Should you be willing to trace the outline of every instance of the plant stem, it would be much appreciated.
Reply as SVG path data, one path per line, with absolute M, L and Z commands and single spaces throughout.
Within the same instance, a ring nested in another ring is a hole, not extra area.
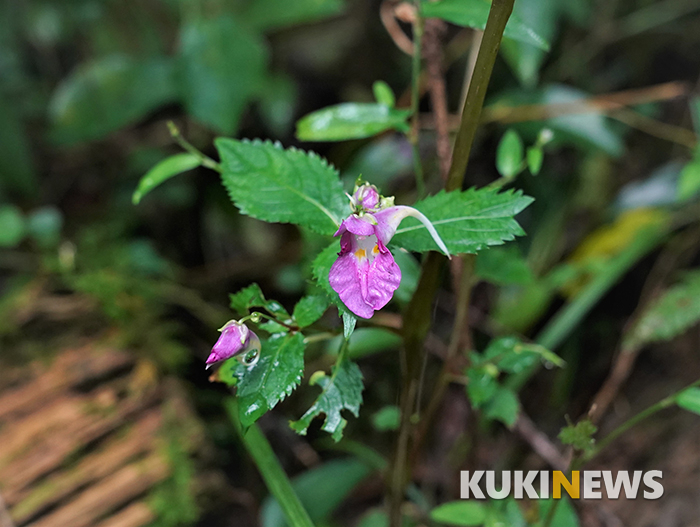
M 416 1 L 416 17 L 413 27 L 413 45 L 412 68 L 411 102 L 412 120 L 409 138 L 412 148 L 413 159 L 416 182 L 416 187 L 419 198 L 425 196 L 425 182 L 423 168 L 420 156 L 419 141 L 419 132 L 420 128 L 419 119 L 420 84 L 422 49 L 422 40 L 424 29 L 424 21 L 421 15 L 421 6 L 420 1 Z
M 173 121 L 168 121 L 167 124 L 172 137 L 183 149 L 199 159 L 201 165 L 218 172 L 221 173 L 223 170 L 220 164 L 206 155 L 195 147 L 184 138 Z
M 454 147 L 452 164 L 449 173 L 446 188 L 449 191 L 461 188 L 464 178 L 472 145 L 478 125 L 483 104 L 491 75 L 506 24 L 512 12 L 514 0 L 493 0 L 483 37 L 476 60 L 474 72 L 469 87 Z
M 403 323 L 404 350 L 403 359 L 403 380 L 400 400 L 401 418 L 396 449 L 390 476 L 390 527 L 401 527 L 401 510 L 406 484 L 410 474 L 408 458 L 410 436 L 413 426 L 412 419 L 413 403 L 418 390 L 423 350 L 423 343 L 431 324 L 432 303 L 439 284 L 440 274 L 445 258 L 437 252 L 430 252 L 424 260 L 421 275 L 415 292 L 405 312 Z M 469 89 L 445 190 L 451 191 L 461 188 L 466 170 L 469 156 L 491 74 L 506 24 L 513 8 L 514 0 L 493 0 L 476 63 L 474 75 Z M 415 69 L 414 61 L 413 86 L 418 86 L 420 71 Z
M 234 398 L 230 398 L 225 401 L 226 409 L 232 422 L 244 444 L 246 449 L 256 465 L 271 494 L 277 499 L 284 514 L 291 527 L 314 527 L 309 515 L 300 501 L 280 463 L 267 439 L 258 426 L 254 424 L 245 431 L 243 431 L 238 418 L 238 401 Z

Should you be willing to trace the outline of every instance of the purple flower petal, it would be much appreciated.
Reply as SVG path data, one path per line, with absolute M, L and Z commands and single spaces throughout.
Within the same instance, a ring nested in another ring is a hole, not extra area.
M 330 269 L 329 278 L 331 286 L 339 295 L 344 304 L 355 314 L 363 318 L 371 318 L 375 311 L 385 306 L 393 296 L 393 292 L 398 288 L 401 278 L 401 273 L 390 252 L 380 241 L 375 247 L 374 254 L 367 255 L 365 250 L 360 248 L 354 252 L 342 253 Z
M 358 205 L 363 209 L 372 211 L 378 207 L 380 202 L 380 196 L 376 188 L 372 185 L 368 184 L 358 187 L 353 196 Z
M 354 214 L 343 220 L 343 221 L 334 236 L 338 236 L 347 231 L 353 234 L 361 236 L 369 236 L 375 234 L 374 218 L 370 215 L 360 216 Z

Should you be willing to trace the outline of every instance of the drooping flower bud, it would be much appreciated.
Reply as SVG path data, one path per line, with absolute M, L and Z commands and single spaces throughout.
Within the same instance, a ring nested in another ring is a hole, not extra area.
M 259 339 L 255 333 L 249 330 L 247 326 L 235 320 L 231 320 L 220 329 L 221 335 L 213 347 L 211 352 L 206 362 L 208 369 L 217 364 L 238 355 L 245 360 L 250 355 L 255 354 L 255 356 L 246 361 L 247 366 L 256 363 L 261 347 Z

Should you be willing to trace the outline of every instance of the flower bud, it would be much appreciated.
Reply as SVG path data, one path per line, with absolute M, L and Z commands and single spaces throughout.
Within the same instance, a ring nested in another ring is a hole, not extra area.
M 235 320 L 231 320 L 220 329 L 221 335 L 213 347 L 209 356 L 206 362 L 207 369 L 221 362 L 238 355 L 245 356 L 252 351 L 260 352 L 260 342 L 258 337 L 243 324 Z M 255 364 L 252 361 L 249 365 Z

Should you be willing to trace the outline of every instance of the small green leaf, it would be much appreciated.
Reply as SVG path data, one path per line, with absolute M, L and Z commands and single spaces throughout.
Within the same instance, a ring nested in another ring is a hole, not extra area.
M 588 419 L 585 419 L 574 425 L 570 423 L 560 431 L 558 437 L 563 444 L 571 445 L 576 449 L 585 452 L 589 451 L 594 445 L 595 441 L 593 437 L 598 428 Z
M 518 373 L 526 370 L 531 366 L 541 360 L 561 368 L 566 364 L 559 356 L 540 345 L 533 343 L 524 343 L 519 339 L 515 337 L 501 337 L 490 342 L 484 353 L 484 359 L 491 361 L 497 366 L 499 370 L 510 373 Z
M 523 162 L 524 148 L 522 140 L 517 132 L 513 129 L 508 129 L 502 138 L 498 146 L 496 156 L 496 166 L 499 173 L 506 178 L 512 178 L 520 172 Z
M 679 177 L 677 191 L 677 199 L 680 201 L 684 201 L 694 197 L 700 190 L 700 148 L 694 160 L 690 161 L 682 170 Z
M 290 315 L 280 303 L 274 300 L 267 300 L 262 291 L 256 282 L 234 294 L 230 295 L 230 304 L 232 308 L 242 315 L 246 315 L 250 313 L 250 309 L 254 307 L 261 307 L 265 309 L 279 320 L 286 321 L 290 319 Z
M 293 318 L 298 326 L 302 328 L 309 326 L 318 320 L 324 314 L 328 307 L 329 301 L 327 297 L 319 295 L 310 295 L 302 298 L 295 306 L 293 312 Z
M 408 130 L 407 119 L 410 115 L 411 111 L 392 108 L 385 104 L 367 103 L 345 103 L 321 109 L 305 116 L 298 121 L 296 135 L 299 140 L 306 141 L 338 141 L 371 137 L 387 130 L 393 129 L 404 132 Z
M 301 381 L 304 369 L 304 339 L 301 333 L 276 334 L 263 343 L 259 361 L 254 365 L 249 367 L 242 364 L 235 359 L 230 359 L 223 364 L 218 372 L 219 380 L 231 386 L 237 386 L 236 394 L 239 401 L 239 417 L 243 427 L 248 427 L 287 396 L 291 394 Z
M 382 104 L 392 108 L 394 107 L 396 102 L 394 93 L 387 83 L 383 81 L 376 81 L 373 85 L 373 91 L 376 101 L 380 104 Z
M 672 287 L 664 294 L 649 306 L 630 331 L 623 339 L 623 348 L 627 350 L 639 349 L 648 343 L 659 341 L 667 341 L 679 335 L 700 321 L 700 271 L 693 271 L 686 274 L 681 283 Z
M 560 500 L 555 500 L 552 498 L 545 500 L 537 500 L 539 507 L 539 516 L 541 520 L 547 518 L 549 510 L 555 503 L 559 501 L 559 503 L 551 521 L 551 527 L 579 527 L 580 523 L 576 512 L 570 500 L 567 496 L 563 496 Z
M 695 387 L 689 388 L 681 392 L 676 398 L 676 402 L 678 406 L 684 409 L 697 414 L 700 415 L 700 388 Z
M 252 31 L 244 24 L 229 16 L 220 15 L 212 18 L 201 17 L 183 26 L 181 35 L 180 62 L 182 68 L 180 80 L 186 110 L 193 116 L 221 133 L 233 134 L 237 128 L 240 117 L 247 104 L 262 91 L 265 79 L 265 71 L 268 55 L 267 48 L 260 35 Z
M 474 253 L 490 245 L 501 245 L 505 241 L 513 240 L 515 236 L 525 234 L 513 217 L 532 202 L 533 198 L 524 195 L 519 191 L 508 191 L 499 193 L 496 189 L 483 188 L 478 190 L 473 188 L 465 191 L 441 192 L 417 202 L 414 207 L 419 210 L 430 220 L 452 254 Z M 391 243 L 411 251 L 421 252 L 438 249 L 423 225 L 412 217 L 403 221 Z
M 177 98 L 177 84 L 175 80 L 175 66 L 172 59 L 164 57 L 140 61 L 130 57 L 119 55 L 114 55 L 84 64 L 62 82 L 53 94 L 49 109 L 53 123 L 52 138 L 62 144 L 99 139 L 116 130 L 136 122 L 158 107 Z
M 519 409 L 519 404 L 517 396 L 513 390 L 503 387 L 499 387 L 495 394 L 484 406 L 484 414 L 489 419 L 501 421 L 510 428 L 514 425 L 517 420 Z
M 399 428 L 400 420 L 400 409 L 394 405 L 390 405 L 384 407 L 372 416 L 372 423 L 375 429 L 379 431 L 385 431 L 396 430 Z
M 503 247 L 495 247 L 481 251 L 478 255 L 476 265 L 476 275 L 492 283 L 500 285 L 513 284 L 525 285 L 534 282 L 534 276 L 527 262 L 523 257 L 517 246 L 512 243 Z
M 171 156 L 161 161 L 144 175 L 141 179 L 132 197 L 132 201 L 134 205 L 138 204 L 145 195 L 158 186 L 167 180 L 181 173 L 195 168 L 201 164 L 200 159 L 195 155 L 188 153 L 180 153 Z
M 471 403 L 474 408 L 480 408 L 494 397 L 499 387 L 496 379 L 498 375 L 498 369 L 492 365 L 470 367 L 467 371 L 467 392 Z
M 333 234 L 337 229 L 342 218 L 348 215 L 349 211 L 346 198 L 336 170 L 315 153 L 309 153 L 293 148 L 285 150 L 278 144 L 256 140 L 252 142 L 218 138 L 215 143 L 222 161 L 222 180 L 232 200 L 242 213 L 267 222 L 292 223 L 304 226 L 321 234 Z
M 357 317 L 353 314 L 347 311 L 342 313 L 343 327 L 343 335 L 345 339 L 349 339 L 354 331 L 356 326 L 357 321 Z
M 291 428 L 301 435 L 305 435 L 312 420 L 320 414 L 326 414 L 322 429 L 331 434 L 336 443 L 342 438 L 343 430 L 347 422 L 341 415 L 342 410 L 349 410 L 356 418 L 359 414 L 359 408 L 362 403 L 362 393 L 363 387 L 361 371 L 357 365 L 347 360 L 343 360 L 340 364 L 335 365 L 330 376 L 324 375 L 315 381 L 322 388 L 322 392 L 309 410 L 298 420 L 290 423 Z
M 454 24 L 484 30 L 487 22 L 491 4 L 490 0 L 439 0 L 434 2 L 423 2 L 422 6 L 423 16 L 431 18 L 440 18 Z M 504 37 L 521 41 L 538 47 L 546 51 L 549 51 L 549 44 L 530 27 L 526 25 L 519 19 L 511 15 L 505 29 Z
M 19 244 L 24 237 L 26 230 L 25 220 L 21 210 L 17 206 L 4 204 L 0 206 L 0 247 L 13 247 Z
M 468 526 L 478 526 L 483 524 L 486 518 L 486 509 L 483 504 L 473 501 L 454 501 L 445 503 L 436 507 L 431 510 L 430 515 L 431 520 L 440 523 L 449 525 L 470 527 Z
M 260 324 L 259 328 L 271 334 L 271 335 L 283 333 L 289 333 L 289 328 L 278 323 L 274 321 L 267 321 Z
M 528 167 L 532 175 L 538 175 L 541 169 L 543 163 L 544 155 L 542 148 L 534 147 L 534 146 L 527 149 L 526 158 Z
M 247 4 L 247 9 L 243 12 L 242 17 L 248 27 L 252 27 L 258 30 L 269 31 L 316 21 L 340 13 L 344 7 L 344 0 L 296 0 L 292 2 L 285 0 L 256 0 Z

